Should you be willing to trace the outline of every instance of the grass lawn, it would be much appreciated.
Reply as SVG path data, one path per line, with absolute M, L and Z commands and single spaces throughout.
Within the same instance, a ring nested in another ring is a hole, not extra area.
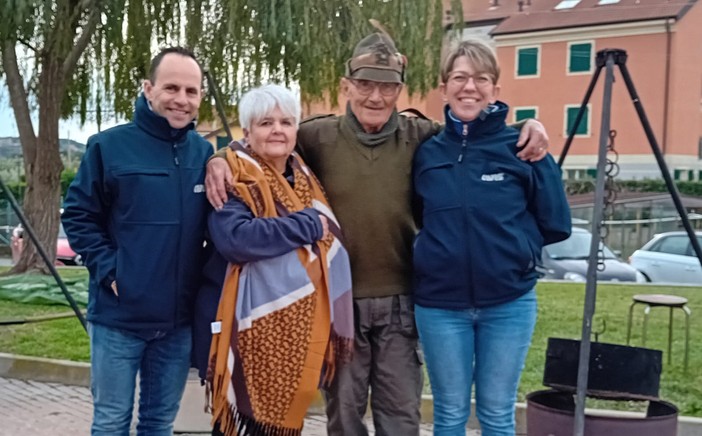
M 625 344 L 628 312 L 634 294 L 662 293 L 677 295 L 689 299 L 688 306 L 692 312 L 691 318 L 688 374 L 683 373 L 684 353 L 684 315 L 679 309 L 674 310 L 672 365 L 667 365 L 668 308 L 654 308 L 650 311 L 646 348 L 663 350 L 663 369 L 661 379 L 660 397 L 675 404 L 683 415 L 702 417 L 702 329 L 702 288 L 645 285 L 641 286 L 605 284 L 598 284 L 597 302 L 593 330 L 601 330 L 602 320 L 606 321 L 606 331 L 598 338 L 603 343 Z M 543 389 L 542 381 L 548 337 L 580 339 L 585 288 L 585 284 L 557 283 L 539 283 L 537 290 L 539 304 L 538 321 L 519 389 L 519 400 L 523 401 L 526 394 L 535 390 Z M 636 305 L 632 329 L 632 345 L 640 347 L 644 306 Z
M 0 325 L 0 352 L 81 361 L 89 361 L 89 343 L 87 334 L 76 317 L 16 325 Z M 66 313 L 72 312 L 70 306 L 24 304 L 0 300 L 0 320 L 17 319 L 40 315 Z M 66 280 L 72 280 L 82 277 L 87 277 L 87 271 L 83 268 L 59 268 L 60 275 Z M 0 272 L 4 272 L 8 268 L 1 268 Z
M 677 405 L 682 415 L 702 417 L 702 319 L 702 288 L 661 286 L 642 286 L 599 284 L 597 306 L 594 326 L 598 331 L 604 319 L 606 323 L 606 330 L 598 340 L 609 343 L 625 344 L 628 309 L 633 295 L 643 293 L 667 293 L 689 298 L 688 305 L 692 311 L 689 370 L 687 374 L 683 374 L 684 340 L 684 326 L 682 312 L 675 310 L 672 365 L 667 366 L 667 330 L 668 310 L 661 308 L 652 309 L 649 319 L 647 347 L 664 350 L 660 397 Z M 544 388 L 542 383 L 545 354 L 548 337 L 580 339 L 585 284 L 572 283 L 539 283 L 537 290 L 539 302 L 539 316 L 531 348 L 529 352 L 519 391 L 519 400 L 523 401 L 527 393 Z M 76 318 L 59 320 L 14 326 L 0 326 L 0 352 L 83 361 L 89 361 L 89 339 Z M 40 306 L 0 301 L 0 319 L 70 311 L 69 306 Z M 632 333 L 632 345 L 640 345 L 643 306 L 638 305 L 635 311 Z M 62 275 L 85 274 L 83 269 L 59 269 Z M 618 407 L 614 404 L 605 407 Z

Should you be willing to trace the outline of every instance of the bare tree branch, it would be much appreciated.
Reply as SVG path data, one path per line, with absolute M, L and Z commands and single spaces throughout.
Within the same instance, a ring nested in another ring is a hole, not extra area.
M 19 70 L 15 49 L 16 41 L 8 40 L 2 50 L 2 61 L 11 102 L 21 140 L 25 138 L 32 144 L 36 144 L 36 138 L 31 119 L 27 95 L 21 74 Z M 31 162 L 27 155 L 25 155 L 25 162 Z M 23 149 L 26 144 L 22 141 Z M 26 153 L 31 150 L 22 150 Z
M 100 13 L 97 8 L 93 8 L 91 11 L 86 25 L 82 27 L 81 35 L 76 42 L 71 51 L 66 58 L 62 68 L 64 77 L 68 78 L 73 72 L 77 64 L 79 59 L 85 50 L 94 32 L 99 21 Z
M 26 40 L 22 38 L 17 38 L 17 42 L 18 42 L 29 49 L 33 51 L 35 54 L 39 54 L 40 52 L 40 50 L 38 49 L 27 40 Z
M 96 6 L 96 0 L 72 0 L 68 2 L 69 6 L 69 10 L 73 10 L 71 14 L 68 18 L 68 23 L 73 23 L 77 22 L 80 17 L 81 11 L 88 11 Z

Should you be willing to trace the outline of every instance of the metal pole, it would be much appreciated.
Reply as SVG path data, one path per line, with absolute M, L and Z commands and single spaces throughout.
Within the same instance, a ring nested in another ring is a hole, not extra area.
M 693 228 L 687 216 L 687 212 L 684 207 L 681 200 L 676 186 L 671 176 L 664 158 L 649 122 L 626 65 L 626 52 L 618 59 L 618 64 L 628 91 L 655 157 L 669 192 L 689 238 L 693 248 L 701 265 L 702 265 L 702 249 L 697 239 Z
M 63 312 L 63 313 L 43 315 L 36 316 L 23 318 L 7 319 L 0 319 L 0 325 L 18 325 L 23 324 L 40 322 L 73 317 L 75 316 L 75 312 Z
M 53 263 L 49 258 L 43 247 L 39 242 L 33 229 L 27 220 L 19 205 L 13 195 L 0 176 L 0 186 L 7 197 L 14 211 L 22 224 L 24 229 L 34 244 L 37 251 L 44 261 L 57 283 L 66 299 L 84 328 L 87 332 L 87 325 L 86 320 L 76 302 L 70 294 L 58 273 Z
M 586 279 L 586 287 L 578 370 L 577 381 L 574 427 L 573 436 L 583 436 L 585 424 L 585 406 L 588 380 L 592 326 L 592 320 L 595 309 L 597 286 L 597 270 L 600 239 L 600 229 L 604 212 L 604 195 L 606 158 L 610 127 L 611 102 L 614 60 L 612 53 L 605 51 L 598 53 L 598 65 L 604 57 L 606 67 L 599 147 L 592 228 L 592 235 Z
M 598 64 L 595 72 L 588 87 L 579 111 L 575 119 L 572 127 L 563 149 L 559 157 L 558 164 L 561 167 L 568 153 L 577 130 L 586 110 L 589 101 L 604 64 Z
M 204 74 L 207 78 L 209 88 L 211 93 L 215 100 L 215 105 L 219 116 L 223 125 L 223 127 L 227 135 L 228 141 L 231 142 L 233 138 L 225 112 L 223 104 L 215 81 L 209 70 L 205 70 Z

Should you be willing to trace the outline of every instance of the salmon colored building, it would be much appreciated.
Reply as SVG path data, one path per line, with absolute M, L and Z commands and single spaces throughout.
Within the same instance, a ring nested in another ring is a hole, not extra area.
M 203 122 L 197 124 L 196 131 L 201 135 L 217 149 L 224 147 L 230 143 L 225 129 L 219 118 L 213 119 L 215 120 Z M 234 121 L 229 126 L 233 139 L 237 140 L 243 138 L 243 129 L 238 125 L 238 121 Z
M 595 70 L 596 52 L 606 48 L 624 49 L 628 54 L 627 67 L 672 175 L 680 180 L 702 180 L 702 3 L 696 0 L 463 0 L 466 39 L 478 35 L 492 39 L 502 69 L 500 98 L 511 106 L 510 121 L 534 116 L 544 123 L 551 139 L 551 153 L 559 155 Z M 611 113 L 611 128 L 616 130 L 615 149 L 619 152 L 620 178 L 661 178 L 659 170 L 618 68 L 615 66 Z M 604 68 L 589 102 L 587 115 L 580 125 L 564 164 L 564 177 L 572 179 L 592 177 L 595 173 L 600 131 L 604 77 Z M 402 96 L 397 108 L 415 107 L 434 119 L 442 119 L 443 100 L 436 89 L 423 98 Z M 328 105 L 306 107 L 308 113 L 329 112 Z M 341 101 L 337 113 L 346 102 Z

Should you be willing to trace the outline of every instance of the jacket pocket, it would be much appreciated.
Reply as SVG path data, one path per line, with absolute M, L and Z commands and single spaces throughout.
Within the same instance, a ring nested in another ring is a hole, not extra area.
M 178 249 L 179 243 L 178 226 L 161 224 L 151 225 L 126 223 L 122 225 L 115 237 L 118 244 L 116 271 L 116 280 L 118 288 L 120 312 L 124 322 L 133 323 L 151 323 L 168 322 L 174 320 L 176 297 L 180 290 L 177 278 L 179 267 Z
M 527 238 L 524 234 L 520 234 L 518 239 L 519 241 L 519 256 L 520 268 L 522 272 L 528 272 L 533 269 L 536 265 L 536 260 L 534 251 L 531 246 Z
M 458 265 L 463 263 L 465 255 L 465 228 L 461 225 L 462 219 L 462 208 L 458 206 L 444 206 L 424 213 L 424 226 L 418 234 L 415 240 L 413 250 L 413 260 L 415 277 L 419 286 L 422 281 L 425 286 L 427 281 L 432 282 L 432 288 L 437 288 L 455 280 L 454 272 Z
M 454 174 L 454 163 L 450 162 L 442 162 L 421 168 L 416 175 L 415 180 L 415 188 L 417 192 L 422 198 L 425 215 L 438 211 L 458 207 L 460 203 L 458 184 Z
M 164 168 L 149 168 L 132 167 L 128 168 L 119 168 L 113 171 L 116 192 L 114 209 L 117 219 L 121 222 L 158 224 L 172 224 L 178 222 L 181 187 L 175 171 Z

